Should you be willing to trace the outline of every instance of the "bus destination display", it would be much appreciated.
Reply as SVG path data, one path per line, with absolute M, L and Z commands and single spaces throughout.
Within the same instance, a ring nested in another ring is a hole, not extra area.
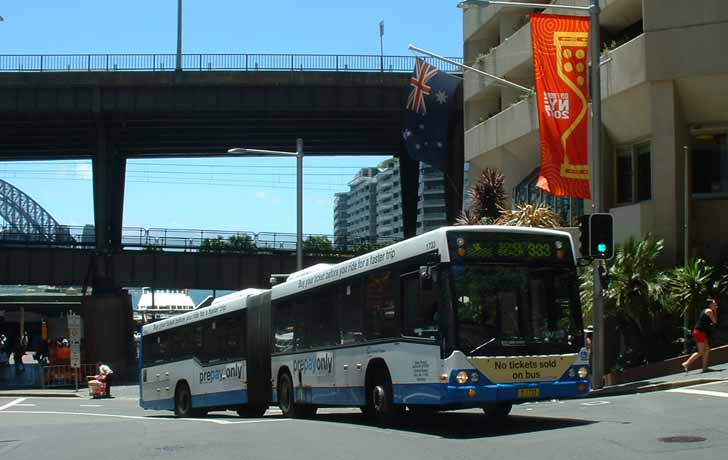
M 453 258 L 478 259 L 485 259 L 495 261 L 536 261 L 561 263 L 568 262 L 571 256 L 568 238 L 533 235 L 482 233 L 454 232 L 448 235 L 449 245 Z

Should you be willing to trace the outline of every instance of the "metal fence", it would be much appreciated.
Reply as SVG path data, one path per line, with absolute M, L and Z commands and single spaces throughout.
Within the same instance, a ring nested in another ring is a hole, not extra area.
M 347 72 L 413 72 L 416 56 L 342 55 L 297 54 L 182 54 L 181 70 L 188 71 L 324 71 Z M 0 55 L 0 72 L 76 72 L 151 71 L 174 71 L 176 66 L 176 54 L 59 54 L 57 55 Z M 421 58 L 447 72 L 461 72 L 460 68 L 454 65 L 427 57 Z M 462 62 L 462 58 L 450 57 L 457 62 Z
M 122 231 L 121 244 L 123 249 L 137 249 L 153 251 L 165 250 L 196 252 L 291 252 L 296 250 L 296 233 L 210 230 L 124 227 Z M 22 233 L 9 228 L 0 231 L 0 245 L 11 246 L 40 246 L 82 248 L 95 248 L 95 235 L 93 226 L 61 226 L 58 235 L 50 227 L 43 235 Z M 303 234 L 304 252 L 311 253 L 353 254 L 394 243 L 399 238 L 372 238 L 319 234 Z
M 73 368 L 69 365 L 51 365 L 42 367 L 41 386 L 44 388 L 81 387 L 87 387 L 87 381 L 86 377 L 96 375 L 97 370 L 95 364 L 81 364 L 80 369 Z

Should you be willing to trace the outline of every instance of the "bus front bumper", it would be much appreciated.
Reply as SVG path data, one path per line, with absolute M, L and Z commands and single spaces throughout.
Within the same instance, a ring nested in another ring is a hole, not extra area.
M 437 389 L 430 387 L 429 391 L 409 391 L 405 388 L 395 388 L 394 399 L 396 403 L 416 405 L 439 405 L 459 407 L 480 407 L 495 402 L 512 402 L 516 403 L 541 400 L 577 398 L 586 395 L 589 391 L 589 380 L 582 380 L 513 384 L 471 385 L 456 385 L 444 384 L 436 385 Z

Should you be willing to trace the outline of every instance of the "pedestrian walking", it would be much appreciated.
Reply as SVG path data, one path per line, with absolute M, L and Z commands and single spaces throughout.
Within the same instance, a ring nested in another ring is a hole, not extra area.
M 14 353 L 14 357 L 16 369 L 16 372 L 24 372 L 25 370 L 23 358 L 28 348 L 29 340 L 27 331 L 24 331 L 23 335 L 20 338 L 17 343 Z
M 0 367 L 8 366 L 9 356 L 9 341 L 4 334 L 0 334 Z
M 100 362 L 97 363 L 98 369 L 99 374 L 97 378 L 99 380 L 103 380 L 105 384 L 105 398 L 111 398 L 110 392 L 114 377 L 114 373 L 112 369 L 107 365 Z
M 692 332 L 694 338 L 698 347 L 698 351 L 692 354 L 682 365 L 683 369 L 687 373 L 692 363 L 702 356 L 702 372 L 709 372 L 713 370 L 708 367 L 710 346 L 709 345 L 709 336 L 711 328 L 717 326 L 717 317 L 718 303 L 712 298 L 706 299 L 707 307 L 703 309 Z

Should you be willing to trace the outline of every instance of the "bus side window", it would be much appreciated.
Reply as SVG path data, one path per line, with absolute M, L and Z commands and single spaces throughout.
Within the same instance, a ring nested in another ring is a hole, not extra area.
M 367 339 L 373 339 L 399 337 L 401 333 L 400 320 L 394 299 L 394 295 L 391 271 L 385 271 L 371 274 L 367 278 L 367 296 L 366 300 L 367 316 Z
M 364 341 L 364 319 L 362 297 L 362 284 L 361 279 L 357 278 L 348 280 L 337 288 L 336 306 L 339 310 L 340 324 L 340 337 L 339 344 L 344 345 L 359 343 Z
M 293 305 L 289 302 L 283 303 L 276 303 L 273 308 L 274 314 L 273 323 L 274 321 L 274 352 L 285 352 L 293 349 L 294 326 Z
M 401 276 L 401 292 L 404 329 L 404 334 L 408 336 L 431 339 L 436 339 L 439 334 L 439 301 L 440 291 L 437 287 L 437 273 L 433 268 L 432 273 L 432 278 L 435 288 L 424 291 L 420 288 L 419 270 L 416 270 Z

